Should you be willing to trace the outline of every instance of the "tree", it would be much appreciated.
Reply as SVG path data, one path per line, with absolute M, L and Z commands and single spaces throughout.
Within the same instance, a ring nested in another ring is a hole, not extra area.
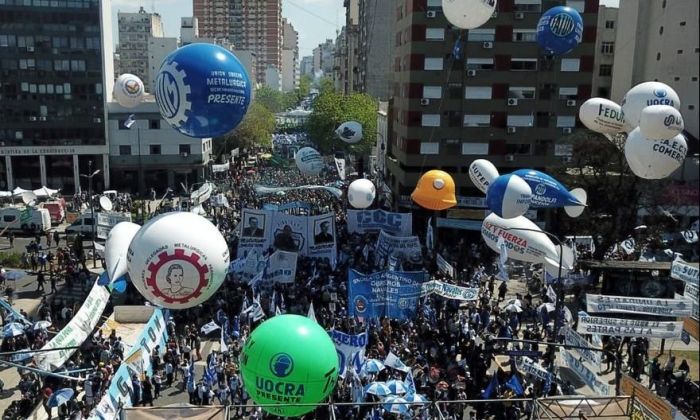
M 359 155 L 367 155 L 376 141 L 377 103 L 372 97 L 362 93 L 355 93 L 345 96 L 332 89 L 326 89 L 321 91 L 314 104 L 314 108 L 307 123 L 307 129 L 310 136 L 322 153 L 328 153 L 338 150 L 344 150 Z M 361 142 L 355 145 L 348 145 L 337 138 L 335 131 L 339 125 L 348 121 L 357 121 L 363 126 L 363 138 Z
M 311 85 L 313 81 L 311 77 L 305 74 L 300 76 L 299 85 L 297 89 L 299 99 L 302 99 L 310 94 Z
M 256 100 L 250 106 L 246 115 L 240 125 L 221 139 L 217 148 L 217 154 L 227 153 L 232 149 L 236 147 L 251 148 L 249 147 L 269 146 L 271 143 L 272 135 L 275 131 L 276 123 L 274 115 L 264 106 Z
M 592 236 L 596 247 L 594 259 L 602 259 L 609 248 L 628 237 L 636 225 L 638 209 L 643 208 L 656 208 L 662 198 L 661 192 L 668 181 L 661 180 L 657 181 L 644 180 L 634 175 L 629 168 L 622 150 L 624 146 L 624 136 L 616 136 L 610 140 L 603 136 L 588 130 L 582 130 L 564 139 L 573 145 L 572 162 L 553 171 L 555 177 L 569 188 L 580 187 L 587 191 L 588 199 L 588 207 L 579 218 L 570 218 L 561 211 L 556 213 L 555 230 L 563 234 L 586 234 Z

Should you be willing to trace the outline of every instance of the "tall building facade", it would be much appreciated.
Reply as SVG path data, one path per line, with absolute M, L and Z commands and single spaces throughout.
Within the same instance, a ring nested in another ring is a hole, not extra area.
M 148 92 L 155 93 L 155 83 L 161 66 L 167 56 L 178 48 L 178 38 L 162 37 L 158 38 L 152 37 L 148 40 L 147 56 L 149 80 L 144 80 L 144 83 Z
M 581 124 L 577 119 L 578 105 L 590 97 L 594 59 L 598 0 L 568 1 L 513 0 L 499 2 L 495 16 L 479 28 L 467 31 L 453 30 L 444 17 L 439 0 L 399 0 L 394 5 L 395 15 L 392 71 L 394 75 L 390 102 L 385 181 L 396 197 L 395 206 L 411 207 L 410 195 L 422 173 L 435 167 L 452 174 L 456 183 L 460 207 L 485 208 L 483 196 L 469 180 L 468 169 L 472 161 L 481 158 L 490 160 L 503 174 L 517 168 L 541 168 L 560 165 L 570 157 L 570 150 L 557 144 L 557 140 L 572 133 Z M 551 58 L 543 55 L 535 40 L 536 27 L 543 10 L 561 4 L 567 4 L 581 11 L 584 23 L 583 42 L 567 55 Z M 456 42 L 460 42 L 462 53 L 455 57 L 453 50 Z
M 199 27 L 198 29 L 202 37 L 217 39 L 231 39 L 233 28 L 233 7 L 237 0 L 193 0 L 193 13 L 195 18 L 197 18 Z
M 0 35 L 0 95 L 0 189 L 7 190 L 17 187 L 32 189 L 45 185 L 51 188 L 60 188 L 65 195 L 81 189 L 87 189 L 87 181 L 79 175 L 100 169 L 101 173 L 93 179 L 93 188 L 98 191 L 109 186 L 109 167 L 106 126 L 105 94 L 111 96 L 114 82 L 111 4 L 109 0 L 77 0 L 69 2 L 42 2 L 42 6 L 31 6 L 32 2 L 5 1 L 0 4 L 0 25 L 3 29 Z
M 344 5 L 346 12 L 346 16 L 345 25 L 342 29 L 336 41 L 335 56 L 336 65 L 334 65 L 336 88 L 346 94 L 355 91 L 358 83 L 359 71 L 358 63 L 359 45 L 359 14 L 360 0 L 345 0 Z
M 294 90 L 299 85 L 300 71 L 298 37 L 298 33 L 290 22 L 283 18 L 283 37 L 281 74 L 282 78 L 282 90 L 286 92 Z
M 120 68 L 122 72 L 134 74 L 140 78 L 148 86 L 151 79 L 150 75 L 149 60 L 149 40 L 154 37 L 159 38 L 164 36 L 163 25 L 160 15 L 156 13 L 147 13 L 142 6 L 137 13 L 118 13 L 118 21 Z
M 314 73 L 323 72 L 324 76 L 333 77 L 335 61 L 335 45 L 333 40 L 328 39 L 323 43 L 321 44 L 313 50 L 313 69 Z
M 698 124 L 699 88 L 698 84 L 700 47 L 698 43 L 700 32 L 698 26 L 700 3 L 694 0 L 668 0 L 650 1 L 620 0 L 616 37 L 612 81 L 611 99 L 619 103 L 629 89 L 639 83 L 656 80 L 668 84 L 678 93 L 681 99 L 681 113 L 684 119 L 686 132 L 696 139 L 700 137 Z
M 357 63 L 358 69 L 355 90 L 366 93 L 385 102 L 389 98 L 391 74 L 391 56 L 386 52 L 391 50 L 392 29 L 395 7 L 392 2 L 380 0 L 359 0 L 358 5 L 358 46 Z
M 619 9 L 601 5 L 599 8 L 598 18 L 594 65 L 594 74 L 592 86 L 592 95 L 597 97 L 610 98 L 612 83 L 612 71 L 614 62 L 615 44 L 617 28 L 618 14 Z
M 305 56 L 301 58 L 300 65 L 300 75 L 305 75 L 313 77 L 314 71 L 314 57 L 312 56 Z

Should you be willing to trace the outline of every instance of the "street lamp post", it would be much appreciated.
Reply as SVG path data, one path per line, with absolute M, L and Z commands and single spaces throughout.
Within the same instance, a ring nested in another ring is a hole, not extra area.
M 96 222 L 94 212 L 94 203 L 92 191 L 92 181 L 93 177 L 101 172 L 99 169 L 92 171 L 92 161 L 88 161 L 88 169 L 89 175 L 81 174 L 80 176 L 88 179 L 88 198 L 90 205 L 91 216 L 92 222 L 92 235 L 91 237 L 92 241 L 93 267 L 95 267 L 96 263 L 96 248 L 95 244 L 96 228 Z

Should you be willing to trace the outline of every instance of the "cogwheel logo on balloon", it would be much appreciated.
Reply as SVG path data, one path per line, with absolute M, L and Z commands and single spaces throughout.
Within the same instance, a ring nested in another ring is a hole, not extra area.
M 273 356 L 270 361 L 270 370 L 276 377 L 283 378 L 289 376 L 292 372 L 294 367 L 294 363 L 292 357 L 285 353 L 278 353 Z
M 137 80 L 132 79 L 128 79 L 124 84 L 124 88 L 127 94 L 132 95 L 138 95 L 141 93 L 141 89 L 140 85 Z
M 176 62 L 173 62 L 164 64 L 158 76 L 156 83 L 156 92 L 157 102 L 161 111 L 162 116 L 173 126 L 179 127 L 187 122 L 187 113 L 191 108 L 192 103 L 188 100 L 188 96 L 191 92 L 190 87 L 185 81 L 186 75 L 184 71 L 179 70 Z
M 550 23 L 549 23 L 551 32 L 556 36 L 561 37 L 566 37 L 571 34 L 574 30 L 576 25 L 572 17 L 568 14 L 564 13 L 561 13 L 551 18 Z
M 168 304 L 177 303 L 184 304 L 199 296 L 207 285 L 210 272 L 207 266 L 200 262 L 201 256 L 193 252 L 188 255 L 185 250 L 176 248 L 172 254 L 165 252 L 159 254 L 147 264 L 148 270 L 148 277 L 145 284 L 155 295 Z
M 544 195 L 546 191 L 546 187 L 545 184 L 541 183 L 537 185 L 535 192 L 538 195 Z

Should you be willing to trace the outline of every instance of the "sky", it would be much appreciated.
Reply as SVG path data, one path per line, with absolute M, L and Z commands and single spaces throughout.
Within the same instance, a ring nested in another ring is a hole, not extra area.
M 312 55 L 312 50 L 327 39 L 335 39 L 345 20 L 345 13 L 342 0 L 282 0 L 283 6 L 283 16 L 289 19 L 299 34 L 299 40 L 300 56 Z M 192 0 L 112 0 L 113 23 L 115 44 L 117 40 L 117 12 L 137 12 L 142 5 L 148 13 L 154 10 L 161 15 L 164 23 L 165 37 L 179 37 L 180 17 L 192 16 Z

